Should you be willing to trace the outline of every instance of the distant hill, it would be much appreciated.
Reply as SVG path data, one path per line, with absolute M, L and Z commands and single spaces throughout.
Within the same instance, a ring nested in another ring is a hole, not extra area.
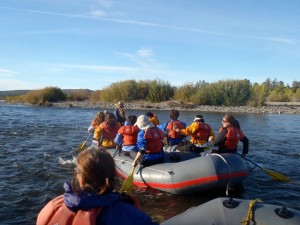
M 24 94 L 30 91 L 31 90 L 12 90 L 8 91 L 0 91 L 0 97 L 11 96 L 16 96 Z
M 6 96 L 16 96 L 24 94 L 32 90 L 11 90 L 9 91 L 0 91 L 0 98 L 2 98 Z M 86 89 L 63 89 L 61 90 L 67 94 L 81 90 L 87 91 L 89 92 L 93 92 L 92 90 Z

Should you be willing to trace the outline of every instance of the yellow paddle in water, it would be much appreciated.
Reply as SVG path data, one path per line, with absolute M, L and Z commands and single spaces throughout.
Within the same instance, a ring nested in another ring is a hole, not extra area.
M 86 143 L 90 137 L 93 133 L 92 131 L 87 138 L 83 143 L 79 145 L 79 149 L 78 150 L 80 151 L 85 149 L 86 145 Z
M 132 167 L 132 169 L 129 175 L 124 181 L 120 189 L 120 193 L 121 192 L 131 193 L 133 188 L 133 178 L 135 167 Z
M 243 158 L 247 161 L 251 163 L 261 169 L 265 172 L 271 177 L 275 180 L 282 181 L 290 182 L 293 180 L 280 173 L 273 171 L 270 170 L 262 167 L 256 163 L 251 160 L 247 158 Z

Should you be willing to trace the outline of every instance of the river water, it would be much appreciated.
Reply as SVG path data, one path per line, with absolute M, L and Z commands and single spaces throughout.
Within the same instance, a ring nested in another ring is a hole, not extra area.
M 72 178 L 78 146 L 88 137 L 87 129 L 98 109 L 62 108 L 48 108 L 10 105 L 0 105 L 0 224 L 35 224 L 37 214 L 48 201 L 58 195 L 63 193 L 62 183 Z M 260 198 L 264 203 L 281 205 L 300 210 L 300 173 L 299 169 L 300 151 L 300 139 L 299 135 L 300 115 L 266 114 L 234 114 L 239 121 L 244 132 L 250 140 L 250 148 L 248 158 L 265 168 L 282 173 L 294 181 L 290 183 L 274 181 L 262 170 L 249 164 L 249 174 L 244 183 L 244 190 L 231 194 L 231 196 L 246 199 Z M 213 190 L 187 195 L 172 195 L 150 189 L 135 189 L 133 194 L 138 198 L 144 211 L 154 218 L 157 222 L 161 222 L 188 209 L 217 197 L 226 196 L 225 190 Z M 217 132 L 224 113 L 210 113 L 203 113 L 206 122 L 212 126 L 213 130 Z M 189 125 L 197 112 L 182 112 L 179 118 Z M 169 118 L 168 111 L 155 111 L 160 121 L 165 123 Z M 126 115 L 133 114 L 138 115 L 143 114 L 147 111 L 133 111 L 127 110 Z

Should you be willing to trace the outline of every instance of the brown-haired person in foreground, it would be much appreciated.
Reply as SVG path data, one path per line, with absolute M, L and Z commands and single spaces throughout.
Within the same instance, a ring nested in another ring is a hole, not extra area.
M 225 115 L 222 120 L 222 125 L 217 136 L 213 142 L 212 142 L 214 146 L 218 146 L 218 150 L 213 150 L 213 153 L 237 153 L 238 140 L 239 142 L 240 140 L 243 144 L 242 155 L 244 158 L 247 153 L 248 155 L 249 142 L 248 138 L 245 136 L 240 127 L 239 123 L 235 118 L 233 115 Z
M 98 225 L 122 225 L 126 224 L 139 225 L 159 225 L 151 220 L 152 219 L 138 208 L 135 200 L 131 197 L 123 193 L 114 192 L 115 178 L 116 177 L 114 159 L 104 149 L 93 146 L 79 153 L 77 161 L 76 171 L 72 186 L 66 182 L 64 184 L 65 193 L 52 200 L 42 209 L 37 218 L 37 225 L 51 225 L 55 224 L 64 225 L 85 225 L 89 224 Z

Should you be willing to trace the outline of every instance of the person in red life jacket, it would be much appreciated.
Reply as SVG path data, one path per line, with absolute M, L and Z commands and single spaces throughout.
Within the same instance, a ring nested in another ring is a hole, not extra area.
M 151 112 L 147 112 L 146 115 L 149 119 L 151 123 L 155 126 L 158 126 L 159 125 L 159 121 L 156 114 L 155 114 Z
M 218 146 L 218 150 L 213 150 L 213 153 L 236 153 L 237 151 L 238 142 L 241 141 L 243 144 L 242 155 L 244 158 L 247 153 L 248 155 L 249 142 L 248 138 L 245 136 L 241 129 L 238 121 L 231 115 L 225 115 L 222 120 L 222 126 L 219 130 L 219 132 L 217 136 L 213 142 L 212 142 L 214 146 Z
M 189 136 L 191 136 L 190 142 L 188 145 L 188 149 L 192 151 L 200 152 L 202 151 L 208 146 L 209 142 L 213 141 L 215 136 L 213 131 L 210 125 L 206 123 L 205 123 L 204 119 L 202 115 L 196 115 L 192 124 L 188 126 L 184 129 L 179 130 L 179 129 L 176 131 L 180 131 L 182 135 Z
M 139 132 L 139 128 L 133 124 L 135 124 L 138 118 L 134 115 L 129 115 L 126 121 L 124 126 L 121 127 L 118 131 L 118 133 L 115 138 L 114 141 L 117 145 L 121 147 L 122 152 L 123 152 L 128 155 L 130 151 L 138 151 L 137 141 L 137 137 Z
M 126 120 L 124 106 L 125 108 L 125 104 L 121 101 L 120 101 L 116 104 L 114 105 L 117 107 L 114 113 L 115 116 L 117 121 L 118 122 L 123 126 Z
M 116 176 L 114 160 L 103 148 L 92 146 L 78 154 L 75 176 L 71 185 L 67 182 L 64 183 L 65 193 L 48 202 L 38 215 L 36 225 L 51 225 L 55 224 L 64 225 L 122 225 L 126 224 L 139 225 L 159 225 L 155 222 L 139 208 L 139 205 L 135 199 L 127 194 L 114 191 Z
M 132 164 L 134 166 L 136 166 L 139 159 L 142 158 L 141 164 L 145 166 L 147 166 L 163 162 L 164 158 L 164 154 L 162 141 L 165 136 L 163 132 L 152 124 L 149 119 L 146 115 L 140 115 L 137 119 L 136 126 L 141 130 L 138 134 L 138 138 L 137 143 L 139 150 Z
M 175 145 L 180 143 L 183 141 L 184 137 L 181 133 L 180 130 L 184 129 L 186 128 L 186 124 L 178 119 L 178 118 L 180 114 L 178 110 L 174 109 L 172 109 L 169 113 L 170 118 L 171 120 L 167 122 L 165 126 L 164 125 L 164 130 L 167 134 L 167 141 L 169 145 Z
M 116 136 L 118 131 L 121 126 L 121 124 L 120 123 L 116 121 L 116 118 L 113 113 L 110 113 L 108 112 L 105 117 L 105 121 L 99 125 L 95 131 L 94 132 L 93 144 L 92 145 L 102 146 L 105 148 L 111 148 L 116 147 L 116 145 L 114 141 L 115 136 Z

